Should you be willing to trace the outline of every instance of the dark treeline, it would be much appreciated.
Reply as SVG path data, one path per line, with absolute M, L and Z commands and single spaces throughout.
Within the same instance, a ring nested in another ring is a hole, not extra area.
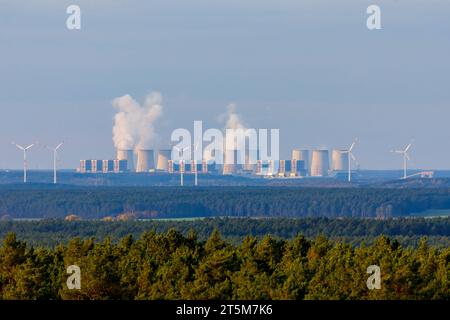
M 131 236 L 122 238 L 117 244 L 107 239 L 100 243 L 90 240 L 73 239 L 65 246 L 59 246 L 53 249 L 35 249 L 18 240 L 14 234 L 8 234 L 0 247 L 0 299 L 428 299 L 450 299 L 450 248 L 440 250 L 430 247 L 423 240 L 417 249 L 406 249 L 383 235 L 373 245 L 357 248 L 341 243 L 332 243 L 322 236 L 311 241 L 299 236 L 287 241 L 267 236 L 260 240 L 248 236 L 240 245 L 231 245 L 223 240 L 215 231 L 206 242 L 199 241 L 194 233 L 184 236 L 173 229 L 164 234 L 148 233 L 136 240 Z M 66 268 L 73 265 L 79 266 L 81 273 L 81 289 L 77 290 L 68 290 Z M 380 266 L 381 288 L 374 290 L 367 289 L 367 268 L 372 265 Z
M 381 217 L 400 216 L 432 209 L 450 209 L 450 189 L 390 189 L 356 188 L 325 189 L 321 188 L 227 187 L 214 188 L 138 187 L 110 188 L 50 189 L 46 190 L 26 189 L 13 189 L 1 188 L 0 193 L 0 216 L 8 216 L 14 218 L 55 218 L 74 214 L 84 218 L 99 218 L 116 215 L 127 212 L 133 212 L 144 217 L 157 217 L 161 218 L 172 217 L 253 216 L 338 217 Z
M 450 247 L 450 218 L 437 218 L 433 219 L 417 218 L 400 218 L 385 220 L 350 218 L 337 219 L 323 218 L 264 218 L 260 219 L 240 218 L 209 218 L 190 221 L 163 221 L 159 220 L 145 221 L 69 221 L 51 219 L 38 221 L 0 221 L 0 237 L 4 237 L 10 232 L 14 232 L 18 238 L 33 246 L 54 247 L 61 243 L 67 244 L 70 239 L 77 237 L 84 239 L 92 237 L 101 242 L 108 237 L 114 242 L 130 234 L 137 238 L 147 231 L 154 231 L 158 233 L 164 233 L 171 229 L 176 230 L 186 236 L 194 229 L 200 241 L 205 241 L 214 230 L 218 230 L 227 241 L 236 244 L 241 243 L 245 237 L 249 235 L 260 239 L 268 234 L 281 239 L 291 239 L 301 234 L 310 240 L 322 234 L 331 240 L 344 241 L 354 246 L 358 246 L 362 243 L 372 244 L 380 235 L 386 235 L 399 241 L 402 245 L 417 247 L 421 237 L 427 237 L 430 245 L 438 247 Z

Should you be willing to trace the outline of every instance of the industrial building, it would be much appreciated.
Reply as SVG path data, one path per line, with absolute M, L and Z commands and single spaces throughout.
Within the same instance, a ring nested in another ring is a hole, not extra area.
M 301 160 L 297 160 L 293 159 L 294 160 L 279 160 L 278 172 L 278 176 L 281 177 L 306 177 L 307 173 L 305 169 L 305 161 Z
M 114 162 L 114 173 L 120 173 L 127 172 L 129 167 L 128 162 L 127 160 L 123 160 L 115 159 Z
M 196 172 L 200 174 L 217 173 L 216 166 L 214 162 L 204 160 L 200 163 L 196 163 L 194 160 L 190 161 L 180 161 L 168 160 L 168 172 L 172 174 L 175 173 L 194 173 Z
M 159 150 L 157 154 L 157 161 L 155 166 L 155 150 L 137 150 L 137 163 L 135 167 L 134 162 L 134 152 L 131 150 L 117 150 L 117 159 L 109 160 L 80 160 L 80 165 L 77 172 L 84 173 L 113 173 L 134 172 L 141 173 L 158 171 L 159 172 L 169 172 L 169 161 L 171 157 L 171 150 Z
M 103 173 L 114 172 L 114 160 L 103 160 L 102 169 L 102 171 Z
M 80 160 L 80 166 L 78 170 L 81 173 L 121 173 L 125 172 L 148 173 L 199 173 L 204 174 L 208 173 L 228 175 L 244 175 L 253 174 L 259 176 L 268 176 L 281 178 L 298 177 L 329 177 L 331 172 L 339 173 L 348 171 L 349 155 L 346 150 L 334 149 L 330 159 L 328 150 L 320 149 L 315 150 L 297 149 L 292 150 L 292 158 L 287 160 L 258 160 L 259 152 L 246 150 L 244 159 L 241 159 L 240 150 L 229 150 L 224 153 L 225 164 L 218 165 L 211 159 L 204 159 L 200 162 L 190 161 L 171 161 L 172 150 L 168 149 L 155 150 L 149 149 L 138 149 L 135 154 L 132 150 L 117 150 L 117 159 L 109 160 Z M 244 165 L 238 163 L 245 159 Z M 134 163 L 135 155 L 137 161 Z
M 280 160 L 276 161 L 272 160 L 258 160 L 256 170 L 256 174 L 261 176 L 294 177 L 306 177 L 307 173 L 305 169 L 305 162 L 302 160 L 294 160 Z
M 292 157 L 290 157 L 294 160 L 298 160 L 303 161 L 304 165 L 304 169 L 309 173 L 310 169 L 310 152 L 309 150 L 301 149 L 294 149 L 292 152 Z
M 127 160 L 121 160 L 116 159 L 112 160 L 80 160 L 80 166 L 77 172 L 84 173 L 116 173 L 127 172 L 128 165 Z
M 130 171 L 134 171 L 134 154 L 133 150 L 117 150 L 117 155 L 116 159 L 119 160 L 123 160 L 127 161 L 127 166 L 126 170 Z
M 278 172 L 277 162 L 273 160 L 258 160 L 257 162 L 256 175 L 265 176 L 275 176 Z
M 91 160 L 91 171 L 92 173 L 103 172 L 103 160 Z

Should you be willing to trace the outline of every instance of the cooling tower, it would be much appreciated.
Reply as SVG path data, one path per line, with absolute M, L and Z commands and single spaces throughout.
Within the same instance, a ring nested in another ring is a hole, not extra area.
M 256 166 L 259 155 L 259 154 L 258 150 L 252 150 L 246 149 L 245 158 L 245 163 L 243 167 L 244 170 L 247 171 L 254 171 L 256 170 Z
M 117 150 L 117 160 L 126 160 L 127 162 L 127 170 L 132 171 L 134 171 L 134 155 L 133 150 Z
M 329 154 L 328 150 L 314 150 L 312 154 L 311 167 L 311 176 L 316 177 L 321 177 L 328 176 L 329 164 Z
M 137 159 L 136 172 L 140 173 L 144 172 L 148 172 L 153 169 L 154 171 L 155 167 L 154 156 L 154 151 L 152 150 L 144 150 L 140 149 L 142 150 L 137 150 Z
M 159 150 L 158 152 L 157 161 L 157 165 L 156 169 L 160 171 L 168 171 L 169 167 L 169 165 L 168 163 L 171 158 L 171 150 Z
M 309 150 L 305 150 L 295 149 L 292 152 L 292 160 L 299 160 L 304 161 L 304 169 L 308 171 L 309 171 L 310 167 L 309 165 L 310 163 L 310 154 Z
M 346 171 L 348 170 L 348 166 L 349 154 L 347 153 L 343 153 L 344 150 L 333 150 L 332 155 L 332 165 L 333 171 Z
M 224 157 L 223 174 L 226 175 L 231 175 L 236 173 L 238 169 L 238 167 L 237 163 L 240 161 L 239 152 L 238 150 L 226 150 L 225 153 Z

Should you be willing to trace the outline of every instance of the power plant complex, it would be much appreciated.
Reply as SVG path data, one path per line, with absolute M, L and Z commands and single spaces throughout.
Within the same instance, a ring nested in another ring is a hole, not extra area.
M 92 173 L 119 173 L 154 174 L 170 174 L 179 173 L 183 184 L 183 174 L 188 173 L 195 174 L 196 183 L 198 174 L 213 174 L 227 176 L 245 176 L 283 178 L 327 177 L 342 173 L 347 173 L 349 181 L 351 180 L 351 159 L 355 160 L 351 152 L 356 142 L 347 150 L 303 149 L 294 149 L 288 159 L 279 159 L 270 152 L 271 156 L 260 157 L 263 151 L 267 153 L 267 147 L 259 147 L 255 134 L 247 128 L 240 115 L 236 113 L 234 104 L 229 105 L 222 139 L 223 147 L 219 154 L 214 150 L 199 152 L 199 141 L 195 145 L 189 145 L 182 148 L 174 147 L 179 153 L 178 159 L 172 159 L 172 150 L 166 149 L 157 150 L 149 146 L 155 145 L 156 137 L 156 131 L 155 126 L 162 110 L 160 93 L 153 93 L 143 105 L 139 105 L 127 95 L 114 99 L 113 104 L 118 111 L 116 115 L 113 130 L 113 140 L 117 151 L 115 159 L 109 160 L 81 160 L 78 172 L 85 174 Z M 194 121 L 194 136 L 197 124 L 201 127 L 201 121 Z M 193 161 L 192 154 L 197 154 Z M 245 135 L 243 140 L 239 133 Z M 277 145 L 276 154 L 280 151 Z M 188 151 L 190 156 L 184 157 Z
M 234 150 L 224 152 L 224 164 L 218 164 L 210 159 L 204 159 L 200 161 L 188 160 L 171 160 L 172 151 L 168 149 L 155 150 L 151 149 L 140 149 L 136 150 L 117 150 L 116 159 L 108 160 L 80 160 L 80 165 L 77 171 L 84 174 L 91 173 L 164 173 L 168 174 L 181 173 L 190 173 L 228 175 L 251 175 L 263 177 L 296 178 L 315 177 L 327 177 L 341 173 L 349 172 L 349 150 L 331 149 L 331 160 L 329 150 L 321 149 L 312 150 L 304 149 L 293 149 L 291 155 L 291 159 L 273 160 L 260 160 L 258 151 L 245 151 L 244 164 L 239 164 L 241 157 L 240 151 Z

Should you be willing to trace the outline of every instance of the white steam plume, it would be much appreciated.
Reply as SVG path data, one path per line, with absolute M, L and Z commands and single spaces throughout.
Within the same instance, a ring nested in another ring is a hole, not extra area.
M 246 127 L 241 117 L 236 111 L 236 105 L 233 103 L 227 106 L 227 114 L 226 112 L 227 121 L 226 119 L 225 129 L 245 129 Z
M 246 126 L 243 121 L 240 115 L 236 111 L 236 104 L 232 103 L 227 106 L 227 113 L 221 116 L 226 118 L 225 127 L 225 135 L 224 144 L 225 144 L 224 148 L 226 151 L 233 150 L 237 147 L 238 142 L 236 138 L 234 138 L 234 142 L 230 141 L 227 140 L 233 136 L 229 137 L 227 135 L 227 129 L 238 130 L 236 129 L 241 129 L 246 130 Z M 232 156 L 226 153 L 225 157 L 230 157 Z M 234 147 L 230 148 L 230 142 L 232 146 Z
M 158 137 L 155 131 L 155 125 L 156 121 L 162 114 L 162 95 L 158 92 L 152 92 L 147 97 L 143 106 L 142 106 L 129 95 L 124 95 L 113 100 L 112 104 L 118 111 L 114 117 L 113 138 L 114 144 L 117 149 L 124 150 L 131 150 L 135 148 L 140 149 L 152 149 L 157 143 Z

